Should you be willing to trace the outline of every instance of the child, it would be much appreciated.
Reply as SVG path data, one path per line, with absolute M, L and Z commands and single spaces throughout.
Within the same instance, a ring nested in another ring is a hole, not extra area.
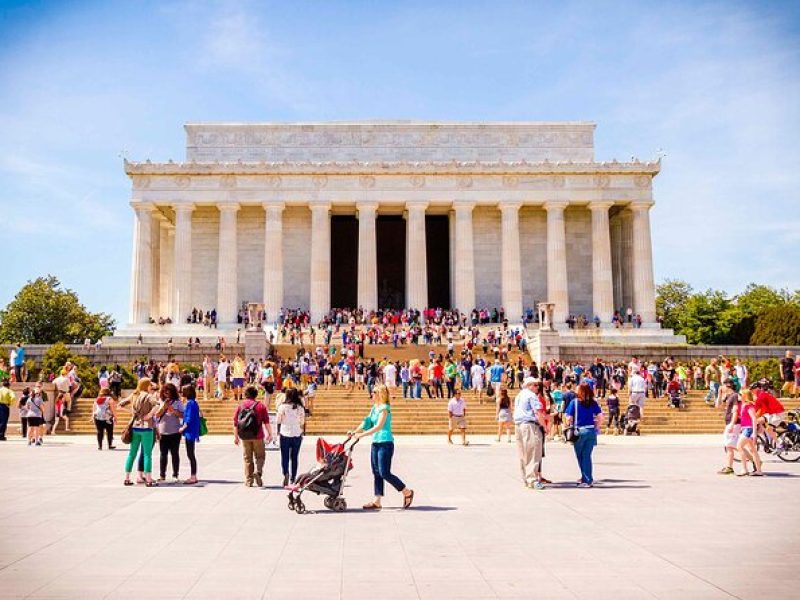
M 612 390 L 606 400 L 609 415 L 608 418 L 608 426 L 607 433 L 611 433 L 613 435 L 617 435 L 620 430 L 620 416 L 619 399 L 615 390 Z

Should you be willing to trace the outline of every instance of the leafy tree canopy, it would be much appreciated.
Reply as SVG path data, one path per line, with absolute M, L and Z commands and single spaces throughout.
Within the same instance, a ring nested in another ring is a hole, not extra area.
M 800 345 L 800 304 L 784 304 L 769 308 L 757 317 L 755 325 L 755 330 L 750 342 L 755 345 L 784 345 L 795 346 Z
M 669 328 L 676 329 L 678 325 L 678 316 L 685 308 L 686 304 L 693 292 L 692 286 L 688 283 L 684 281 L 675 279 L 667 279 L 656 287 L 656 309 L 658 313 L 663 316 L 663 326 Z
M 49 344 L 58 342 L 73 343 L 80 343 L 86 338 L 96 340 L 112 333 L 116 325 L 114 319 L 106 313 L 90 313 L 80 302 L 76 293 L 69 289 L 64 289 L 56 277 L 49 275 L 29 282 L 23 286 L 6 308 L 0 312 L 0 342 L 7 343 L 21 342 L 36 344 Z

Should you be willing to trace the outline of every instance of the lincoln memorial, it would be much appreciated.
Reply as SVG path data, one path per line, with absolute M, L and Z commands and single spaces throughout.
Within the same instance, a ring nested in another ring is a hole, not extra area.
M 597 162 L 594 153 L 594 124 L 585 122 L 462 122 L 366 121 L 362 122 L 186 124 L 186 160 L 179 162 L 125 161 L 125 169 L 132 182 L 131 205 L 135 214 L 129 330 L 168 316 L 175 325 L 184 324 L 193 307 L 216 309 L 221 326 L 234 323 L 243 303 L 262 302 L 271 322 L 283 307 L 309 309 L 315 321 L 332 307 L 395 308 L 451 307 L 467 312 L 476 307 L 503 307 L 512 323 L 544 301 L 554 304 L 553 322 L 560 328 L 569 315 L 597 316 L 608 326 L 616 309 L 641 314 L 645 329 L 656 328 L 650 216 L 653 177 L 659 173 L 660 162 Z

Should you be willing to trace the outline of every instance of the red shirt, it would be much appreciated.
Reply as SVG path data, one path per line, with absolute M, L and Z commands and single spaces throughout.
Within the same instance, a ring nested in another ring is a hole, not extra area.
M 444 369 L 442 365 L 437 363 L 433 368 L 433 377 L 436 379 L 442 379 L 443 375 Z
M 757 417 L 766 414 L 781 414 L 785 410 L 782 404 L 770 393 L 764 390 L 760 390 L 756 396 L 755 406 Z
M 264 431 L 264 425 L 269 423 L 269 414 L 265 405 L 260 402 L 256 402 L 257 405 L 255 411 L 259 424 L 258 434 L 256 439 L 264 439 L 265 436 Z M 252 406 L 254 402 L 253 400 L 245 399 L 236 409 L 233 420 L 234 428 L 237 427 L 239 415 L 243 407 L 248 408 Z

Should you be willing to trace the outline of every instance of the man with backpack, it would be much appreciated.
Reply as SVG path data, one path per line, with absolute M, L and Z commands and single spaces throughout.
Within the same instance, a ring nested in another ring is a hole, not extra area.
M 258 390 L 253 386 L 248 386 L 245 391 L 245 398 L 237 408 L 233 419 L 234 429 L 234 444 L 242 446 L 245 472 L 245 486 L 252 487 L 254 481 L 259 488 L 263 486 L 262 476 L 265 459 L 265 442 L 270 443 L 273 437 L 272 430 L 267 409 L 258 399 Z

